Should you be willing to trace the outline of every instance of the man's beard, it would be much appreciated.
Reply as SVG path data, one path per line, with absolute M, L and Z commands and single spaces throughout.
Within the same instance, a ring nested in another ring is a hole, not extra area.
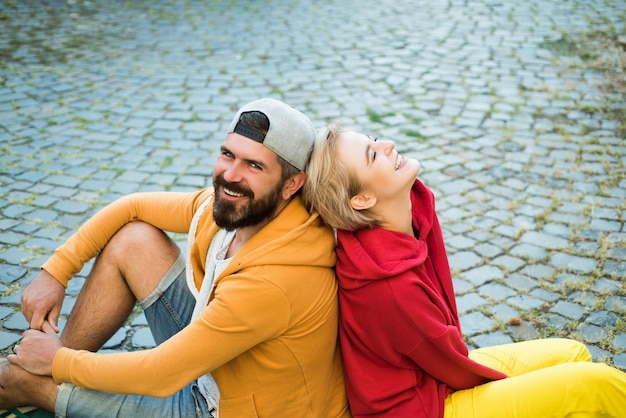
M 235 183 L 229 183 L 224 180 L 222 176 L 217 176 L 214 181 L 214 185 L 216 190 L 213 209 L 213 216 L 216 223 L 219 227 L 230 231 L 240 228 L 257 225 L 273 217 L 282 197 L 282 184 L 278 185 L 265 196 L 261 198 L 256 199 L 252 190 L 242 187 Z M 250 199 L 246 204 L 238 209 L 236 203 L 224 199 L 218 191 L 224 188 L 242 194 Z

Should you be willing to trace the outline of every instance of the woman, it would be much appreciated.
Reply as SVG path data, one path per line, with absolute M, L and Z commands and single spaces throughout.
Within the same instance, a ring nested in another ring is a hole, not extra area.
M 340 336 L 349 401 L 354 417 L 529 417 L 601 416 L 626 417 L 626 374 L 606 365 L 592 363 L 588 350 L 580 343 L 564 339 L 539 340 L 486 348 L 469 352 L 462 337 L 447 257 L 431 191 L 416 178 L 420 168 L 419 162 L 400 155 L 389 141 L 384 142 L 354 131 L 331 125 L 318 136 L 307 173 L 308 179 L 304 189 L 304 198 L 307 204 L 317 209 L 329 225 L 337 229 L 337 268 L 341 315 Z

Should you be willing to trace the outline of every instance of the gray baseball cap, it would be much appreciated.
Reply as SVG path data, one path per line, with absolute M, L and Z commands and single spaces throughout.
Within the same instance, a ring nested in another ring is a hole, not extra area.
M 274 152 L 299 170 L 304 171 L 314 144 L 316 135 L 316 130 L 311 120 L 301 112 L 281 101 L 269 98 L 264 98 L 248 103 L 239 109 L 229 127 L 229 133 L 237 133 L 259 142 Z M 239 119 L 242 113 L 256 111 L 263 113 L 269 120 L 270 124 L 267 135 L 239 123 Z

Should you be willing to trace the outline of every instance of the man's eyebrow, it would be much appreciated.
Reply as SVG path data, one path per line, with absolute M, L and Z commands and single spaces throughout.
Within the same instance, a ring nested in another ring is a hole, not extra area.
M 266 169 L 267 167 L 266 163 L 263 162 L 258 160 L 239 157 L 238 157 L 229 149 L 225 146 L 223 144 L 220 148 L 222 153 L 223 152 L 227 152 L 231 154 L 232 154 L 233 158 L 239 158 L 244 161 L 248 164 L 253 164 L 258 166 L 262 168 L 262 169 Z
M 268 167 L 267 166 L 264 162 L 258 160 L 250 159 L 242 159 L 245 161 L 249 164 L 253 164 L 260 167 L 260 168 L 264 170 Z

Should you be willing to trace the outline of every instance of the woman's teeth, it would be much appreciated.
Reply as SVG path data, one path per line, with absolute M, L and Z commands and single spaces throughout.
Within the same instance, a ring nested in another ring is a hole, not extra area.
M 394 168 L 394 170 L 396 170 L 400 167 L 404 160 L 404 157 L 402 155 L 398 154 L 397 157 Z

